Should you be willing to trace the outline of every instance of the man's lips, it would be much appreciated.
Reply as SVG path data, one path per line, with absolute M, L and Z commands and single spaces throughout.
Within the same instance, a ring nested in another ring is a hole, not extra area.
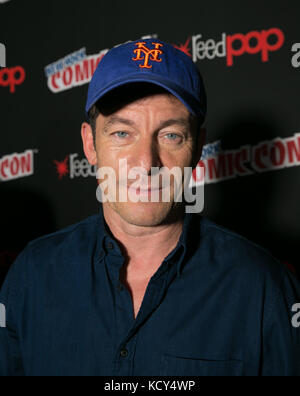
M 153 187 L 151 183 L 144 185 L 145 186 L 141 185 L 134 186 L 135 183 L 130 184 L 132 185 L 128 185 L 125 183 L 120 182 L 118 183 L 119 187 L 127 189 L 131 191 L 143 191 L 141 192 L 154 191 L 166 189 L 167 185 L 162 185 L 160 182 L 159 184 L 153 183 Z
M 162 191 L 163 187 L 155 188 L 150 188 L 152 187 L 147 188 L 143 188 L 139 187 L 137 188 L 129 186 L 127 187 L 128 191 L 138 193 L 145 194 L 153 192 Z
M 171 189 L 171 187 L 169 183 L 164 185 L 161 181 L 159 182 L 153 181 L 151 184 L 151 182 L 143 184 L 139 184 L 133 183 L 129 184 L 125 183 L 119 181 L 118 186 L 123 190 L 127 190 L 129 194 L 130 193 L 138 195 L 147 195 L 160 193 L 166 190 L 167 189 Z

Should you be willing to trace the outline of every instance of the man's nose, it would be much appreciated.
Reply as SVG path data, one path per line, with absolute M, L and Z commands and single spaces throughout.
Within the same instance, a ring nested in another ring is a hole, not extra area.
M 151 172 L 151 167 L 162 167 L 162 164 L 158 144 L 151 139 L 142 139 L 137 145 L 134 150 L 133 157 L 135 164 L 135 166 L 143 168 L 149 175 Z

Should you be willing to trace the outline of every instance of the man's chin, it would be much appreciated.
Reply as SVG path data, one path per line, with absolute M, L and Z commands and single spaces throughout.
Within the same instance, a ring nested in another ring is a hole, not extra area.
M 131 202 L 125 203 L 116 203 L 112 204 L 114 211 L 118 213 L 123 220 L 130 224 L 143 227 L 152 227 L 160 225 L 164 223 L 169 216 L 173 206 L 172 203 L 168 203 L 160 202 L 156 203 L 148 202 L 139 202 L 135 203 Z

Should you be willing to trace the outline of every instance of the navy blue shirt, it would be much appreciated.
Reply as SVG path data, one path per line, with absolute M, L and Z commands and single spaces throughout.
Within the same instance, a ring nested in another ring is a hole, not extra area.
M 101 209 L 100 214 L 59 232 L 30 243 L 12 266 L 0 293 L 0 302 L 6 306 L 6 327 L 0 328 L 0 375 L 103 376 L 139 376 L 274 375 L 300 375 L 300 330 L 292 325 L 293 305 L 300 302 L 300 289 L 298 281 L 285 267 L 274 259 L 264 250 L 243 238 L 214 224 L 205 218 L 194 214 L 186 214 L 182 233 L 177 246 L 165 259 L 149 284 L 138 316 L 135 320 L 130 292 L 120 283 L 119 272 L 125 261 L 119 245 L 110 232 Z

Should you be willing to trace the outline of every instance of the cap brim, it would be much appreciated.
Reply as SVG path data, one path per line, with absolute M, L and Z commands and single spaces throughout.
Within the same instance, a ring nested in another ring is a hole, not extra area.
M 88 113 L 92 106 L 99 100 L 111 91 L 127 84 L 140 82 L 151 83 L 161 87 L 165 89 L 179 99 L 187 108 L 193 115 L 204 118 L 204 112 L 200 109 L 200 105 L 198 101 L 188 92 L 173 82 L 167 79 L 161 77 L 154 74 L 143 75 L 139 74 L 132 74 L 127 76 L 127 78 L 123 78 L 112 82 L 99 93 L 91 98 L 88 102 L 86 108 L 86 114 L 88 118 Z

